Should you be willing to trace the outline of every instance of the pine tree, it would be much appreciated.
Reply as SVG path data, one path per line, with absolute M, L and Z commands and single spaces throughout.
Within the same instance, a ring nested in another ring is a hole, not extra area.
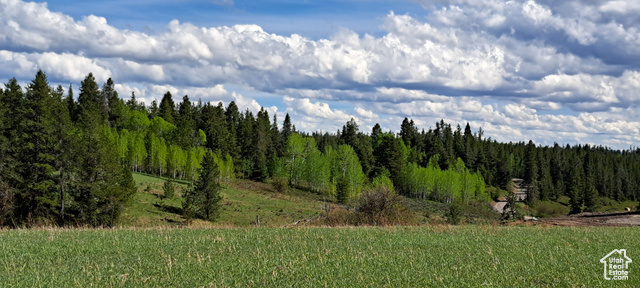
M 214 151 L 219 151 L 222 155 L 226 154 L 230 154 L 232 149 L 230 141 L 231 136 L 228 127 L 223 105 L 220 101 L 218 105 L 214 106 L 210 104 L 206 104 L 202 109 L 201 122 L 201 126 L 198 127 L 205 132 L 207 138 L 206 147 Z
M 199 176 L 192 189 L 187 193 L 183 207 L 190 209 L 189 210 L 193 209 L 195 215 L 205 220 L 210 221 L 216 220 L 219 216 L 221 204 L 222 196 L 220 195 L 221 187 L 217 181 L 219 174 L 219 169 L 211 152 L 207 152 L 203 160 L 201 168 L 199 170 Z
M 258 113 L 256 120 L 253 138 L 253 150 L 252 161 L 254 164 L 251 178 L 258 181 L 264 181 L 268 176 L 268 158 L 273 152 L 270 134 L 271 125 L 267 110 L 261 109 Z
M 71 121 L 74 122 L 74 123 L 78 121 L 78 109 L 77 104 L 74 99 L 72 85 L 70 84 L 69 86 L 68 93 L 66 98 L 67 108 Z
M 251 177 L 255 165 L 254 160 L 254 153 L 255 148 L 254 137 L 256 137 L 255 124 L 256 121 L 252 113 L 247 109 L 244 115 L 240 120 L 240 124 L 238 128 L 237 135 L 237 144 L 240 149 L 240 170 L 245 177 Z
M 357 140 L 354 149 L 356 152 L 362 166 L 363 171 L 369 178 L 373 178 L 375 162 L 374 152 L 371 140 L 371 137 L 360 132 L 357 136 Z
M 274 114 L 271 128 L 270 129 L 271 138 L 271 142 L 273 146 L 273 154 L 277 157 L 283 157 L 286 150 L 286 142 L 282 136 L 279 130 L 277 120 L 277 115 Z
M 172 94 L 170 92 L 166 92 L 163 97 L 160 103 L 159 110 L 159 116 L 163 118 L 166 121 L 172 124 L 176 124 L 175 121 L 176 116 L 175 104 L 172 98 Z
M 405 118 L 402 123 L 399 135 L 405 144 L 406 145 L 410 147 L 414 147 L 417 143 L 417 137 L 418 131 L 413 120 L 409 120 L 408 118 Z
M 0 174 L 4 180 L 8 182 L 10 186 L 14 186 L 21 181 L 19 175 L 16 170 L 18 163 L 18 154 L 24 145 L 24 139 L 27 135 L 23 133 L 24 129 L 25 97 L 22 87 L 18 85 L 17 80 L 13 77 L 5 86 L 6 89 L 0 95 L 0 109 L 3 109 L 2 114 L 2 130 L 0 130 L 5 139 L 4 158 L 0 165 L 5 172 Z
M 199 146 L 200 142 L 198 132 L 196 129 L 196 124 L 195 117 L 194 108 L 188 96 L 185 95 L 182 102 L 179 105 L 178 115 L 176 121 L 176 136 L 175 141 L 185 150 L 195 146 Z
M 8 109 L 10 105 L 4 91 L 0 90 L 0 227 L 4 227 L 5 223 L 9 223 L 13 209 L 15 191 L 12 185 L 17 175 L 15 169 L 17 164 L 11 152 L 11 144 L 10 140 L 7 136 L 11 134 L 10 130 L 11 128 L 10 120 L 6 116 L 12 113 Z M 10 84 L 6 84 L 8 89 Z
M 107 122 L 108 116 L 104 108 L 105 103 L 98 86 L 92 73 L 89 73 L 81 83 L 80 92 L 78 99 L 78 114 L 79 120 L 83 128 L 90 129 L 94 129 Z
M 375 149 L 377 146 L 379 138 L 381 137 L 383 133 L 381 127 L 377 122 L 372 128 L 371 137 L 373 141 L 373 148 Z
M 117 224 L 119 217 L 124 209 L 124 205 L 137 190 L 130 170 L 120 164 L 118 153 L 117 133 L 105 125 L 101 125 L 95 129 L 84 131 L 81 155 L 78 172 L 78 183 L 73 195 L 75 201 L 73 209 L 79 222 L 95 226 L 102 226 L 111 227 Z
M 229 136 L 228 141 L 229 154 L 235 159 L 240 160 L 240 148 L 238 144 L 238 127 L 239 129 L 241 115 L 240 114 L 237 106 L 234 101 L 231 101 L 227 107 L 225 111 L 225 118 L 227 126 L 228 136 Z M 236 164 L 240 164 L 240 161 L 236 161 Z
M 354 147 L 356 146 L 357 136 L 359 128 L 355 120 L 356 119 L 351 118 L 351 120 L 349 121 L 343 126 L 341 135 L 340 136 L 341 143 L 344 144 Z
M 406 163 L 405 152 L 406 148 L 400 139 L 395 138 L 393 134 L 388 133 L 384 133 L 378 146 L 374 151 L 376 171 L 374 172 L 376 176 L 381 175 L 383 170 L 390 172 L 390 178 L 395 182 L 398 175 Z
M 583 198 L 583 202 L 585 207 L 584 211 L 589 212 L 595 212 L 597 204 L 598 191 L 597 190 L 594 186 L 590 186 L 585 193 Z
M 582 175 L 583 175 L 582 166 L 578 165 L 572 169 L 571 176 L 571 184 L 569 188 L 570 194 L 569 193 L 570 201 L 570 214 L 576 214 L 582 212 L 582 196 L 584 192 L 584 187 Z
M 19 203 L 19 217 L 26 220 L 28 225 L 34 225 L 38 219 L 43 219 L 52 214 L 56 204 L 56 192 L 54 175 L 56 136 L 53 129 L 54 121 L 51 109 L 54 103 L 51 90 L 46 75 L 39 69 L 34 80 L 28 85 L 25 102 L 23 135 L 26 136 L 18 157 L 20 164 L 19 172 L 24 183 L 21 188 L 15 203 Z
M 106 114 L 106 119 L 111 126 L 112 127 L 117 127 L 123 114 L 118 105 L 120 100 L 118 94 L 115 90 L 115 85 L 112 79 L 108 78 L 107 82 L 103 84 L 102 88 L 100 92 L 101 96 L 102 108 L 102 113 Z
M 503 220 L 517 220 L 520 216 L 516 203 L 517 201 L 517 197 L 513 191 L 513 189 L 510 189 L 506 198 L 506 203 L 503 209 L 502 216 Z
M 69 200 L 68 193 L 69 188 L 73 180 L 72 176 L 77 173 L 77 169 L 76 165 L 79 161 L 78 156 L 80 149 L 77 144 L 81 142 L 79 136 L 79 132 L 74 126 L 72 122 L 67 103 L 63 98 L 64 90 L 60 85 L 57 90 L 53 95 L 53 99 L 51 108 L 53 120 L 53 131 L 56 142 L 54 150 L 55 160 L 55 169 L 57 172 L 58 189 L 59 193 L 58 200 L 58 217 L 60 226 L 65 226 L 65 221 L 66 213 L 65 209 Z
M 175 185 L 173 180 L 170 179 L 166 181 L 165 182 L 163 186 L 163 198 L 166 199 L 172 199 L 175 195 Z
M 288 141 L 289 136 L 294 132 L 294 129 L 292 127 L 291 119 L 288 113 L 287 113 L 283 122 L 282 131 L 281 130 L 282 136 L 285 142 Z

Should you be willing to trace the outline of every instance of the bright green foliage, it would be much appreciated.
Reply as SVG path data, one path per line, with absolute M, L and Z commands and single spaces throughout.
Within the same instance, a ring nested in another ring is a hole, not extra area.
M 307 188 L 314 192 L 319 193 L 332 194 L 333 188 L 330 176 L 330 159 L 327 154 L 323 154 L 317 149 L 315 140 L 311 137 L 303 137 L 296 133 L 292 133 L 287 142 L 287 152 L 284 158 L 285 165 L 290 185 L 294 186 Z M 276 170 L 275 175 L 282 174 Z
M 235 178 L 233 158 L 228 154 L 224 156 L 224 157 L 218 153 L 213 153 L 214 161 L 219 170 L 218 175 L 218 182 L 223 184 L 228 188 L 231 182 Z
M 331 175 L 332 181 L 336 186 L 336 190 L 335 194 L 336 200 L 340 203 L 345 203 L 352 199 L 356 199 L 359 197 L 366 182 L 366 177 L 363 172 L 356 153 L 350 145 L 340 145 L 336 151 L 327 150 L 327 155 L 330 159 L 331 163 Z
M 186 162 L 186 157 L 185 153 L 182 148 L 177 145 L 170 145 L 168 148 L 166 163 L 168 168 L 166 168 L 167 174 L 173 178 L 181 178 L 184 173 Z
M 296 133 L 289 135 L 287 143 L 287 151 L 285 156 L 286 160 L 286 165 L 288 173 L 289 184 L 295 186 L 301 185 L 300 184 L 303 179 L 304 166 L 307 156 L 307 150 L 304 148 L 311 147 L 315 147 L 315 141 L 311 138 L 306 139 Z
M 184 173 L 184 178 L 192 180 L 197 178 L 198 174 L 198 170 L 201 166 L 201 162 L 205 154 L 205 148 L 201 147 L 194 147 L 185 152 L 186 156 L 185 158 Z
M 434 200 L 444 202 L 451 202 L 455 200 L 460 200 L 466 202 L 471 200 L 486 201 L 490 198 L 488 194 L 485 190 L 485 185 L 481 176 L 476 173 L 471 173 L 465 166 L 461 159 L 457 160 L 455 166 L 447 170 L 440 170 L 436 164 L 439 158 L 437 156 L 432 158 L 427 168 L 420 167 L 414 163 L 407 165 L 401 172 L 397 181 L 397 187 L 400 192 L 408 196 Z
M 155 117 L 150 121 L 148 129 L 151 132 L 157 137 L 167 139 L 171 139 L 172 136 L 175 132 L 176 126 L 167 121 L 160 117 Z
M 301 136 L 297 133 L 292 133 L 287 142 L 287 152 L 283 160 L 287 175 L 282 174 L 282 167 L 279 161 L 274 161 L 274 175 L 287 176 L 290 185 L 308 189 L 312 192 L 329 195 L 339 201 L 344 202 L 358 197 L 366 181 L 366 177 L 363 172 L 358 157 L 350 145 L 340 145 L 336 151 L 327 146 L 324 154 L 317 149 L 314 138 Z
M 145 145 L 147 153 L 147 158 L 145 162 L 147 165 L 147 171 L 151 171 L 159 175 L 163 175 L 164 169 L 166 167 L 167 153 L 167 149 L 166 144 L 163 138 L 159 138 L 149 131 L 145 140 Z
M 117 150 L 119 158 L 123 164 L 126 163 L 127 155 L 129 151 L 129 142 L 131 139 L 131 133 L 126 129 L 122 129 L 118 134 L 118 141 Z
M 373 179 L 371 185 L 373 189 L 383 189 L 385 190 L 394 192 L 395 190 L 393 184 L 393 183 L 389 177 L 385 175 L 379 175 Z
M 485 186 L 504 187 L 514 178 L 524 178 L 528 189 L 528 204 L 533 205 L 535 200 L 571 199 L 572 212 L 597 210 L 598 199 L 606 198 L 619 201 L 640 199 L 640 149 L 619 151 L 586 145 L 543 147 L 524 142 L 506 144 L 483 138 L 482 128 L 474 134 L 468 123 L 463 131 L 460 125 L 453 129 L 441 119 L 434 128 L 420 132 L 411 119 L 404 119 L 398 135 L 383 132 L 380 125 L 375 125 L 370 136 L 359 132 L 357 123 L 352 119 L 336 134 L 324 133 L 298 134 L 288 114 L 280 131 L 274 115 L 272 123 L 265 109 L 261 109 L 256 116 L 250 111 L 240 113 L 236 104 L 232 101 L 225 110 L 221 103 L 216 106 L 199 102 L 196 106 L 185 95 L 177 110 L 170 93 L 165 94 L 159 106 L 154 102 L 149 108 L 136 100 L 134 93 L 126 103 L 119 97 L 111 78 L 100 89 L 91 73 L 82 81 L 77 104 L 70 86 L 65 98 L 63 87 L 49 88 L 44 72 L 40 70 L 24 94 L 15 79 L 10 80 L 0 94 L 0 224 L 16 226 L 60 222 L 96 225 L 111 225 L 117 221 L 103 217 L 97 203 L 102 203 L 96 189 L 108 190 L 118 185 L 118 164 L 130 170 L 189 180 L 196 180 L 206 148 L 215 151 L 220 174 L 216 180 L 228 186 L 235 173 L 259 181 L 279 181 L 312 192 L 331 196 L 334 201 L 345 202 L 357 198 L 368 177 L 374 179 L 375 185 L 391 188 L 387 180 L 391 180 L 399 194 L 448 202 L 454 201 L 487 200 Z M 115 197 L 118 204 L 126 198 Z
M 130 166 L 133 170 L 138 172 L 142 170 L 142 167 L 147 156 L 147 151 L 145 145 L 144 136 L 145 134 L 137 132 L 133 132 L 128 135 L 128 147 L 126 157 L 126 161 Z
M 332 190 L 332 185 L 330 179 L 331 176 L 330 171 L 330 159 L 322 153 L 314 146 L 307 147 L 308 152 L 306 161 L 303 168 L 303 179 L 308 186 L 310 191 L 318 193 L 325 193 Z M 315 144 L 315 141 L 309 141 L 308 144 Z
M 151 123 L 146 114 L 146 113 L 139 111 L 132 110 L 129 117 L 128 121 L 124 124 L 125 128 L 131 131 L 146 131 L 150 125 Z

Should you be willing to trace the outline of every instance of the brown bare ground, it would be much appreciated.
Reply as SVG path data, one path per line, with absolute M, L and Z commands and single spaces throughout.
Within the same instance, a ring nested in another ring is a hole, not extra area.
M 640 211 L 634 211 L 632 212 L 604 213 L 584 213 L 566 216 L 541 219 L 538 221 L 526 221 L 527 224 L 539 223 L 543 225 L 562 226 L 593 227 L 629 227 L 640 226 Z

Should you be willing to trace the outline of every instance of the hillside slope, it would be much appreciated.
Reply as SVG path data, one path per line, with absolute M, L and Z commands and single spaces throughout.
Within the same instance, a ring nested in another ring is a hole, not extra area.
M 322 196 L 292 189 L 285 193 L 279 193 L 274 190 L 271 185 L 247 180 L 235 180 L 228 188 L 224 188 L 221 193 L 223 197 L 221 218 L 213 224 L 197 220 L 191 225 L 196 226 L 230 226 L 239 227 L 256 225 L 256 217 L 259 217 L 261 226 L 278 227 L 293 223 L 299 220 L 313 218 L 319 216 L 324 205 L 332 205 L 322 200 Z M 163 193 L 162 186 L 167 179 L 151 175 L 134 173 L 134 179 L 139 188 L 130 203 L 126 206 L 122 221 L 122 226 L 147 227 L 170 226 L 177 226 L 185 224 L 182 215 L 182 194 L 187 188 L 186 182 L 176 182 L 176 196 L 172 199 L 160 199 Z

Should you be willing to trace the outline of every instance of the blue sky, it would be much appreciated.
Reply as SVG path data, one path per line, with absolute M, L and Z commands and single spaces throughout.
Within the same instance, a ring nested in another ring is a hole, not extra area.
M 376 122 L 386 130 L 397 131 L 404 116 L 412 118 L 419 127 L 427 129 L 441 119 L 454 124 L 469 122 L 474 130 L 482 127 L 486 137 L 506 142 L 531 140 L 542 145 L 586 143 L 625 149 L 640 143 L 640 17 L 640 2 L 629 0 L 603 1 L 504 0 L 320 1 L 243 1 L 239 0 L 179 1 L 65 1 L 29 2 L 17 0 L 0 0 L 0 79 L 18 78 L 23 84 L 31 80 L 37 69 L 44 69 L 52 83 L 77 86 L 87 73 L 92 72 L 101 83 L 112 77 L 121 96 L 128 97 L 133 92 L 148 104 L 170 90 L 178 102 L 185 95 L 208 102 L 237 102 L 242 109 L 259 110 L 262 106 L 280 119 L 288 112 L 298 128 L 307 131 L 335 131 L 354 117 L 367 133 Z
M 297 34 L 314 39 L 328 38 L 340 28 L 345 27 L 359 33 L 368 33 L 374 35 L 382 33 L 380 22 L 390 11 L 404 14 L 408 13 L 419 16 L 427 13 L 417 1 L 381 1 L 377 0 L 313 1 L 282 0 L 276 1 L 234 1 L 226 0 L 192 1 L 186 0 L 162 1 L 89 1 L 83 2 L 54 0 L 56 1 L 47 1 L 50 10 L 62 12 L 77 19 L 99 11 L 99 15 L 108 19 L 110 24 L 121 29 L 152 30 L 162 30 L 171 20 L 176 19 L 203 27 L 222 26 L 231 26 L 237 24 L 257 24 L 267 32 L 283 35 Z

